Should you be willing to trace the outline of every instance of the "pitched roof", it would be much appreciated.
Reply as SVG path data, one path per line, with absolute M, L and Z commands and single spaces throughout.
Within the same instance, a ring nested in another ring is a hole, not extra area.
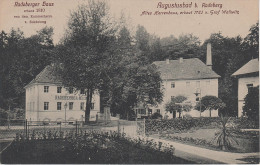
M 171 79 L 175 80 L 182 79 L 202 79 L 213 78 L 217 78 L 221 77 L 217 74 L 200 60 L 197 58 L 192 58 L 188 59 L 183 59 L 183 61 L 181 63 L 180 60 L 169 60 L 169 64 L 166 63 L 166 61 L 155 61 L 154 63 L 158 68 L 161 73 L 162 80 L 163 79 Z
M 35 83 L 45 83 L 60 84 L 61 82 L 61 81 L 58 75 L 56 74 L 54 65 L 49 65 L 45 67 L 30 83 L 25 86 L 25 88 Z
M 232 76 L 236 76 L 241 75 L 252 73 L 259 72 L 259 60 L 257 59 L 253 59 L 251 60 L 247 63 L 244 65 L 234 73 L 233 72 Z

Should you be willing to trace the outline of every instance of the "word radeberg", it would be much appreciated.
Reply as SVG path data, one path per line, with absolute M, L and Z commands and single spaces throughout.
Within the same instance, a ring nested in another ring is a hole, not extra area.
M 56 95 L 55 98 L 55 100 L 85 100 L 86 98 L 86 96 L 60 96 Z
M 27 2 L 15 2 L 14 7 L 30 7 L 34 8 L 35 7 L 39 7 L 41 3 L 41 6 L 54 6 L 54 3 L 43 1 L 42 3 L 34 2 L 29 2 L 25 1 Z

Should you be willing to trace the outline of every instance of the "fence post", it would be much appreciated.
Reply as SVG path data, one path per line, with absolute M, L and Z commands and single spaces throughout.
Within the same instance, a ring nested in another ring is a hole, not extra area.
M 143 127 L 144 125 L 144 136 L 146 136 L 145 123 L 146 119 L 145 121 L 145 117 L 144 119 L 143 123 L 144 121 Z
M 27 128 L 28 134 L 27 132 L 28 138 L 29 140 L 29 127 L 30 125 L 28 121 L 27 122 Z
M 120 132 L 120 121 L 118 119 L 118 135 Z
M 27 134 L 27 118 L 25 121 L 25 131 L 26 139 L 28 137 Z
M 78 128 L 78 124 L 76 119 L 76 135 L 77 137 Z
M 26 118 L 24 121 L 24 132 L 26 135 Z

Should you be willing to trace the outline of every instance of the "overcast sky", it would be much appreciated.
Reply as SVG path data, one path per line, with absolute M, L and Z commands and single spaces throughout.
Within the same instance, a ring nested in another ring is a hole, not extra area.
M 193 33 L 195 35 L 199 37 L 202 42 L 209 37 L 211 33 L 220 32 L 225 36 L 233 37 L 239 35 L 245 37 L 248 33 L 250 27 L 258 21 L 258 13 L 259 9 L 258 0 L 214 0 L 216 1 L 208 0 L 170 0 L 110 0 L 109 2 L 111 15 L 118 18 L 120 17 L 120 13 L 124 12 L 125 15 L 128 20 L 129 27 L 133 30 L 139 24 L 144 26 L 150 34 L 154 34 L 160 37 L 165 37 L 171 35 L 178 37 L 181 34 Z M 45 0 L 28 0 L 24 1 L 14 0 L 0 0 L 0 29 L 9 32 L 12 27 L 21 29 L 25 34 L 26 37 L 36 33 L 36 31 L 47 25 L 54 27 L 54 41 L 56 44 L 63 35 L 70 12 L 70 10 L 75 10 L 78 4 L 87 2 L 83 0 L 47 0 L 45 1 L 54 3 L 54 7 L 45 7 L 45 13 L 34 12 L 34 13 L 23 12 L 27 9 L 33 9 L 35 10 L 40 7 L 14 7 L 15 2 L 37 2 L 41 3 Z M 26 15 L 30 16 L 31 14 L 36 15 L 41 14 L 52 15 L 52 18 L 46 19 L 48 24 L 34 24 L 24 23 L 25 20 L 43 20 L 41 19 L 36 19 L 14 18 L 14 16 L 19 15 L 19 16 Z M 193 15 L 151 15 L 141 16 L 142 11 L 148 11 L 153 13 L 157 11 L 164 12 L 172 11 L 170 12 L 193 11 Z M 163 4 L 179 4 L 184 2 L 188 4 L 192 2 L 192 8 L 179 9 L 175 8 L 171 8 L 167 9 L 157 8 L 160 1 Z M 239 14 L 228 14 L 230 15 L 218 14 L 211 15 L 209 14 L 194 14 L 194 10 L 203 10 L 203 12 L 213 10 L 217 13 L 219 11 L 226 10 L 239 11 Z M 222 4 L 222 8 L 216 7 L 212 7 L 202 8 L 202 3 L 213 3 L 218 4 Z M 194 8 L 195 2 L 198 6 L 198 8 Z

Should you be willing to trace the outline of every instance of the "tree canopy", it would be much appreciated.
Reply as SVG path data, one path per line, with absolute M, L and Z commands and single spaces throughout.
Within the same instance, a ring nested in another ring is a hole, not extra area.
M 216 110 L 225 108 L 226 104 L 219 98 L 215 96 L 205 95 L 207 96 L 202 97 L 199 103 L 198 101 L 195 107 L 195 109 L 200 111 L 200 109 L 202 113 L 203 112 L 206 110 L 209 110 L 209 115 L 211 118 L 211 112 L 212 110 Z
M 90 108 L 93 92 L 98 91 L 101 97 L 102 104 L 111 107 L 113 112 L 120 113 L 126 113 L 135 105 L 139 102 L 154 105 L 161 101 L 162 95 L 160 88 L 156 88 L 161 81 L 160 76 L 155 67 L 140 59 L 144 46 L 131 45 L 132 39 L 128 30 L 125 26 L 121 28 L 114 23 L 109 16 L 109 12 L 108 7 L 105 1 L 88 1 L 88 4 L 79 6 L 78 9 L 72 12 L 69 20 L 67 32 L 63 39 L 63 41 L 57 48 L 56 54 L 57 56 L 57 63 L 62 63 L 60 71 L 65 86 L 74 87 L 77 89 L 86 89 L 87 100 L 85 117 L 85 121 L 88 121 L 90 112 Z M 143 43 L 141 30 L 140 35 L 140 44 Z
M 186 100 L 187 102 L 187 97 L 186 97 L 182 95 L 179 95 L 173 98 L 167 103 L 166 103 L 165 107 L 166 111 L 173 113 L 173 118 L 175 117 L 174 114 L 176 114 L 177 111 L 179 113 L 179 117 L 181 117 L 181 115 L 182 111 L 186 111 L 186 112 L 190 111 L 192 107 L 190 103 L 185 103 Z

